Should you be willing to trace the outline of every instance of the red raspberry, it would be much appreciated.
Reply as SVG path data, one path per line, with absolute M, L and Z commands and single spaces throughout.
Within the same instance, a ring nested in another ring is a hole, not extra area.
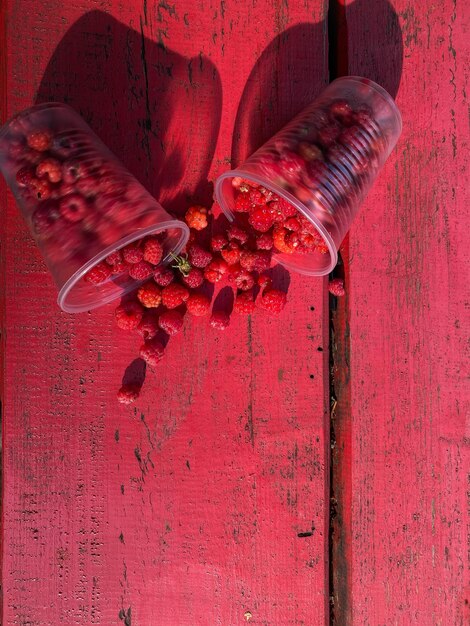
M 257 283 L 261 288 L 271 287 L 272 282 L 271 278 L 267 275 L 265 274 L 261 274 L 258 278 Z
M 274 219 L 270 209 L 266 206 L 256 208 L 250 213 L 248 221 L 253 228 L 258 231 L 264 233 L 268 231 L 274 223 Z
M 132 330 L 138 327 L 142 319 L 144 310 L 141 304 L 136 301 L 130 301 L 120 304 L 115 311 L 115 317 L 117 326 L 124 330 Z
M 289 231 L 281 226 L 276 225 L 273 232 L 273 236 L 274 246 L 279 252 L 283 253 L 292 254 L 296 249 L 291 245 L 286 237 L 288 235 Z
M 344 282 L 343 280 L 339 278 L 335 278 L 330 281 L 328 285 L 328 289 L 331 294 L 335 296 L 340 297 L 345 295 Z
M 164 356 L 164 346 L 155 338 L 145 342 L 140 349 L 140 356 L 150 367 L 155 367 L 158 363 Z
M 62 178 L 66 184 L 75 184 L 78 179 L 83 176 L 87 173 L 84 165 L 80 161 L 74 160 L 68 160 L 63 163 L 62 170 Z
M 197 231 L 203 230 L 208 226 L 207 217 L 208 212 L 206 208 L 201 206 L 192 206 L 186 211 L 185 219 L 189 227 Z
M 305 142 L 301 142 L 297 148 L 299 153 L 307 162 L 319 160 L 319 161 L 323 161 L 323 154 L 321 149 L 316 145 L 311 143 Z
M 215 252 L 219 252 L 227 245 L 228 241 L 224 235 L 220 234 L 219 235 L 215 235 L 211 240 L 211 249 Z
M 98 192 L 98 187 L 99 177 L 96 175 L 89 175 L 79 178 L 74 184 L 76 190 L 82 194 L 87 197 L 95 197 Z
M 34 170 L 28 167 L 23 167 L 17 171 L 16 177 L 16 181 L 19 186 L 24 187 L 31 187 L 34 180 L 36 180 L 34 173 Z
M 336 140 L 341 130 L 340 125 L 336 122 L 332 122 L 319 130 L 318 134 L 318 138 L 321 144 L 325 148 L 329 148 Z
M 258 272 L 262 272 L 270 268 L 271 260 L 271 253 L 267 251 L 255 251 L 256 257 L 254 267 L 254 271 Z
M 287 180 L 295 183 L 299 178 L 303 169 L 305 168 L 305 162 L 303 158 L 299 155 L 289 150 L 285 150 L 282 154 L 280 163 L 282 176 Z
M 203 316 L 207 315 L 210 309 L 210 299 L 203 294 L 193 293 L 189 297 L 186 303 L 188 313 L 194 316 Z
M 120 250 L 115 250 L 106 257 L 106 263 L 107 263 L 112 266 L 122 262 L 122 255 Z
M 358 125 L 363 126 L 370 127 L 373 118 L 372 111 L 368 106 L 364 105 L 356 111 L 353 115 L 353 119 Z
M 248 191 L 248 196 L 253 207 L 254 206 L 262 206 L 266 204 L 266 198 L 262 192 L 258 189 L 250 189 L 249 193 Z
M 217 311 L 212 313 L 210 320 L 210 325 L 214 328 L 218 330 L 224 330 L 228 327 L 230 322 L 230 318 L 228 314 L 222 311 Z
M 144 242 L 143 253 L 143 259 L 149 263 L 156 266 L 161 262 L 163 254 L 163 247 L 160 241 L 155 237 L 150 237 Z
M 47 158 L 39 163 L 36 169 L 36 175 L 40 178 L 47 176 L 51 183 L 59 183 L 62 179 L 62 168 L 60 163 L 55 159 L 51 158 Z
M 188 274 L 181 277 L 182 282 L 187 286 L 192 289 L 199 288 L 202 284 L 204 279 L 204 275 L 202 270 L 197 268 L 191 268 Z
M 153 282 L 147 282 L 138 289 L 137 294 L 138 299 L 144 307 L 149 308 L 155 308 L 159 306 L 162 300 L 160 288 Z
M 61 199 L 59 205 L 59 209 L 62 216 L 68 221 L 73 222 L 77 222 L 82 220 L 88 212 L 88 207 L 85 199 L 80 194 L 70 194 Z
M 204 268 L 212 261 L 213 255 L 208 251 L 203 248 L 197 244 L 193 244 L 189 249 L 188 253 L 189 259 L 190 264 L 194 267 L 200 268 Z
M 186 288 L 181 285 L 177 283 L 173 283 L 165 287 L 162 291 L 162 302 L 165 307 L 169 309 L 173 309 L 181 305 L 187 300 L 189 296 L 189 292 Z
M 252 209 L 252 204 L 248 193 L 242 192 L 237 195 L 234 205 L 234 210 L 237 212 L 248 212 Z
M 174 272 L 170 268 L 164 267 L 158 267 L 154 272 L 154 280 L 156 284 L 162 287 L 166 287 L 172 283 L 174 279 Z
M 123 274 L 121 273 L 127 272 L 128 268 L 128 265 L 123 261 L 118 261 L 118 262 L 111 266 L 111 270 L 114 275 Z
M 27 139 L 28 146 L 34 150 L 39 152 L 43 152 L 50 148 L 52 139 L 51 133 L 47 130 L 41 130 L 37 131 L 34 131 L 28 134 Z
M 144 314 L 142 319 L 136 329 L 137 333 L 141 335 L 145 341 L 149 340 L 156 336 L 159 330 L 158 318 L 156 316 L 154 312 L 147 310 Z
M 94 285 L 98 285 L 104 282 L 111 276 L 112 272 L 109 266 L 105 263 L 102 262 L 97 264 L 86 273 L 84 277 L 84 280 Z
M 346 100 L 337 100 L 330 103 L 329 110 L 332 116 L 338 120 L 342 124 L 348 126 L 352 123 L 353 119 L 353 112 L 351 107 Z
M 123 257 L 126 262 L 130 264 L 134 264 L 139 262 L 143 260 L 144 253 L 140 245 L 140 241 L 136 241 L 138 242 L 133 242 L 124 247 L 122 250 Z
M 263 195 L 265 199 L 265 203 L 264 204 L 273 200 L 275 196 L 274 192 L 264 187 L 260 187 L 259 189 L 260 191 Z
M 322 161 L 317 160 L 312 162 L 308 163 L 306 169 L 303 174 L 303 180 L 304 184 L 308 187 L 316 187 L 319 183 L 323 181 L 328 171 L 327 165 Z
M 243 250 L 240 255 L 240 263 L 241 267 L 251 272 L 255 270 L 255 266 L 258 259 L 258 253 L 247 250 Z
M 226 262 L 222 258 L 216 258 L 211 261 L 204 271 L 204 276 L 209 282 L 214 283 L 219 282 L 224 274 L 227 272 L 228 266 Z
M 133 279 L 137 281 L 146 280 L 144 279 L 148 278 L 153 275 L 154 267 L 145 261 L 143 260 L 137 263 L 131 264 L 128 268 L 129 276 Z
M 227 229 L 227 235 L 230 241 L 235 240 L 239 241 L 243 246 L 248 240 L 248 235 L 245 230 L 234 224 Z
M 121 176 L 116 173 L 112 172 L 106 172 L 100 175 L 98 184 L 99 188 L 99 191 L 115 196 L 122 196 L 126 193 L 127 187 L 127 182 L 123 180 Z
M 256 238 L 256 247 L 260 250 L 270 250 L 272 249 L 274 244 L 272 235 L 268 233 L 263 233 L 263 234 Z
M 58 207 L 55 202 L 51 201 L 39 206 L 34 212 L 31 219 L 34 231 L 36 234 L 45 236 L 51 233 L 55 225 L 60 218 Z
M 169 335 L 172 336 L 178 333 L 182 328 L 184 321 L 183 315 L 179 312 L 175 310 L 169 310 L 162 313 L 159 318 L 158 323 L 161 329 Z
M 262 294 L 261 301 L 261 306 L 268 311 L 275 314 L 280 313 L 283 309 L 286 303 L 287 298 L 285 293 L 279 290 L 275 289 L 265 289 Z
M 252 291 L 246 291 L 237 295 L 237 296 L 234 302 L 233 312 L 241 314 L 250 314 L 254 312 L 255 308 L 254 295 Z
M 141 386 L 134 383 L 135 384 L 126 384 L 122 386 L 118 392 L 117 397 L 118 401 L 123 404 L 131 404 L 140 396 Z
M 49 181 L 44 179 L 40 180 L 35 178 L 31 182 L 31 186 L 34 190 L 35 195 L 38 200 L 45 200 L 50 197 L 52 189 Z
M 301 225 L 300 221 L 296 218 L 292 217 L 285 220 L 283 226 L 289 230 L 296 232 L 300 230 L 301 229 Z
M 220 254 L 221 254 L 222 258 L 226 261 L 229 266 L 233 265 L 239 262 L 240 256 L 240 247 L 235 241 L 231 241 L 226 248 L 222 250 Z
M 242 291 L 247 291 L 253 288 L 255 281 L 254 275 L 242 268 L 234 278 L 235 285 Z

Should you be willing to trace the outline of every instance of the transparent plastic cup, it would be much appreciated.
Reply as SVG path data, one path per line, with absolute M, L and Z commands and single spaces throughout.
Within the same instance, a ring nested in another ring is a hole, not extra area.
M 224 173 L 216 180 L 215 197 L 229 220 L 234 221 L 236 214 L 236 200 L 245 181 L 271 191 L 297 209 L 308 221 L 321 244 L 310 248 L 294 243 L 288 252 L 273 250 L 275 260 L 288 268 L 305 275 L 326 275 L 335 267 L 338 257 L 338 250 L 363 200 L 397 141 L 402 129 L 401 115 L 391 96 L 381 87 L 368 79 L 357 77 L 345 77 L 333 81 L 314 102 L 235 170 Z
M 123 166 L 73 109 L 61 103 L 45 103 L 19 113 L 0 129 L 0 169 L 10 188 L 50 271 L 59 289 L 58 304 L 65 312 L 80 312 L 92 309 L 114 300 L 134 289 L 143 281 L 133 279 L 117 265 L 112 268 L 114 273 L 98 284 L 89 282 L 90 270 L 102 262 L 114 251 L 151 235 L 159 240 L 163 248 L 162 263 L 167 263 L 184 248 L 189 236 L 189 229 L 185 223 L 172 218 L 163 208 Z

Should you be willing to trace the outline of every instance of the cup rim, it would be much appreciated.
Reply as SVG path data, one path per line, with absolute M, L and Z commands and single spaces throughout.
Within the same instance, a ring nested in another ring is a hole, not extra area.
M 324 240 L 328 247 L 330 262 L 326 269 L 322 270 L 299 269 L 294 262 L 290 262 L 283 259 L 274 257 L 276 262 L 302 275 L 315 276 L 324 276 L 330 273 L 334 268 L 338 261 L 338 253 L 332 237 L 326 229 L 314 215 L 311 215 L 307 207 L 292 194 L 278 185 L 260 176 L 242 168 L 225 172 L 218 177 L 215 184 L 215 193 L 216 199 L 227 218 L 232 222 L 235 218 L 233 213 L 226 203 L 221 187 L 225 179 L 239 177 L 253 181 L 265 187 L 280 196 L 293 205 L 313 224 Z
M 66 108 L 78 113 L 75 109 L 68 104 L 54 101 L 47 101 L 49 102 L 39 103 L 25 109 L 23 109 L 16 113 L 10 116 L 0 127 L 0 138 L 7 132 L 9 126 L 15 119 L 25 117 L 30 114 L 37 111 L 48 108 L 54 108 L 61 107 Z
M 77 313 L 89 311 L 109 303 L 137 288 L 143 281 L 135 281 L 117 295 L 114 293 L 96 300 L 92 305 L 71 305 L 66 302 L 68 294 L 90 269 L 107 257 L 110 253 L 146 236 L 153 234 L 157 234 L 163 231 L 171 229 L 179 229 L 181 232 L 180 239 L 178 242 L 162 261 L 161 264 L 167 264 L 172 258 L 172 254 L 176 256 L 184 247 L 188 241 L 190 232 L 188 226 L 183 221 L 176 220 L 168 220 L 136 231 L 120 239 L 114 243 L 108 246 L 83 265 L 67 279 L 60 289 L 57 299 L 58 304 L 62 310 L 68 313 Z

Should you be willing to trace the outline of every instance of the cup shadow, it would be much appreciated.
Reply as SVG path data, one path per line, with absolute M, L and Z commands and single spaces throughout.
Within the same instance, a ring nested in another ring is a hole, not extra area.
M 161 203 L 169 211 L 179 215 L 186 209 L 189 199 L 202 203 L 210 203 L 212 196 L 212 186 L 207 177 L 212 161 L 219 130 L 221 112 L 222 92 L 219 74 L 214 65 L 204 56 L 188 58 L 147 38 L 142 23 L 138 32 L 101 11 L 93 11 L 86 14 L 74 23 L 61 40 L 47 66 L 37 93 L 36 102 L 57 101 L 69 104 L 79 112 L 103 141 L 121 160 L 126 167 Z

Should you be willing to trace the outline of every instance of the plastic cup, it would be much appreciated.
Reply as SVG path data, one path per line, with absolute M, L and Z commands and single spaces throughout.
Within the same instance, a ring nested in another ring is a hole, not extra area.
M 88 282 L 90 270 L 102 262 L 114 251 L 151 235 L 159 239 L 163 248 L 162 263 L 166 263 L 184 247 L 189 237 L 189 229 L 185 223 L 172 218 L 163 208 L 123 166 L 73 109 L 61 103 L 48 103 L 35 106 L 18 114 L 4 125 L 0 132 L 0 168 L 15 198 L 59 290 L 58 303 L 65 312 L 80 312 L 92 309 L 114 300 L 135 289 L 143 280 L 135 280 L 125 271 L 116 271 L 98 285 Z
M 338 250 L 364 198 L 397 141 L 402 129 L 401 115 L 392 98 L 383 88 L 368 79 L 357 77 L 345 77 L 333 81 L 315 101 L 236 169 L 222 174 L 215 183 L 215 198 L 230 221 L 237 216 L 235 202 L 245 180 L 270 191 L 286 201 L 308 220 L 321 244 L 309 249 L 294 246 L 287 252 L 273 250 L 275 260 L 290 269 L 302 274 L 319 276 L 328 274 L 335 267 L 338 257 Z

